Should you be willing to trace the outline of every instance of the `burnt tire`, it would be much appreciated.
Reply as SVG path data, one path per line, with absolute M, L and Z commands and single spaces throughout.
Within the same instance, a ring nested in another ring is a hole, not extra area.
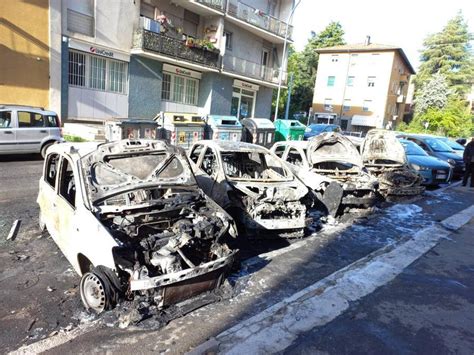
M 103 266 L 99 266 L 94 268 L 89 272 L 86 273 L 82 276 L 79 288 L 82 302 L 87 310 L 91 310 L 97 313 L 101 313 L 104 311 L 114 308 L 120 297 L 120 293 L 119 280 L 113 271 Z

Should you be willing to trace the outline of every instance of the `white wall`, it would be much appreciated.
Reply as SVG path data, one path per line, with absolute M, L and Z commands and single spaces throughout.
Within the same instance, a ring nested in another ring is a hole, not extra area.
M 50 0 L 49 15 L 49 32 L 50 54 L 49 73 L 50 77 L 49 94 L 49 109 L 59 114 L 61 113 L 61 43 L 62 39 L 61 28 L 61 10 L 62 0 Z
M 119 94 L 95 90 L 85 89 L 69 86 L 68 105 L 68 118 L 70 119 L 101 120 L 117 117 L 128 117 L 128 95 Z

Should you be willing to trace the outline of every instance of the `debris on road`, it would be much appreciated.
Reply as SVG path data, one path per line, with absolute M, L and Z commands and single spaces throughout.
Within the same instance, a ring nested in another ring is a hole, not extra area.
M 14 241 L 19 231 L 19 230 L 21 223 L 21 221 L 22 220 L 18 219 L 13 222 L 13 223 L 9 233 L 6 239 Z
M 47 290 L 48 292 L 52 292 L 56 290 L 55 289 L 49 286 L 48 285 Z

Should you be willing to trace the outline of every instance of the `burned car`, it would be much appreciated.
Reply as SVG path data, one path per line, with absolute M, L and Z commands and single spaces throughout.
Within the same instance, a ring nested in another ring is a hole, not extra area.
M 85 307 L 98 313 L 111 308 L 123 298 L 132 299 L 138 295 L 151 300 L 156 307 L 163 308 L 218 287 L 223 280 L 223 275 L 233 262 L 235 253 L 224 241 L 229 235 L 236 236 L 236 230 L 232 218 L 199 189 L 184 151 L 161 141 L 151 140 L 124 140 L 108 143 L 72 143 L 54 145 L 48 149 L 39 186 L 40 227 L 47 228 L 51 236 L 77 273 L 82 276 L 80 284 L 80 294 Z
M 379 182 L 379 189 L 381 194 L 386 198 L 390 196 L 411 196 L 420 194 L 424 192 L 425 188 L 421 186 L 423 179 L 420 175 L 412 171 L 408 165 L 405 150 L 394 132 L 380 129 L 373 129 L 368 132 L 360 148 L 363 162 L 366 167 L 372 175 L 376 176 Z
M 332 216 L 336 216 L 341 208 L 341 204 L 344 192 L 341 182 L 324 175 L 316 173 L 313 168 L 308 162 L 307 156 L 309 141 L 282 141 L 274 144 L 270 150 L 286 163 L 291 170 L 305 185 L 309 187 L 314 194 L 316 198 L 321 204 L 326 213 Z
M 369 208 L 375 204 L 377 199 L 378 180 L 368 173 L 364 166 L 360 155 L 353 143 L 346 137 L 339 133 L 335 132 L 328 132 L 319 135 L 310 140 L 304 153 L 307 163 L 307 170 L 314 174 L 322 175 L 340 183 L 343 191 L 339 213 L 352 209 L 364 209 Z M 309 179 L 302 176 L 305 180 Z
M 240 230 L 245 232 L 248 237 L 278 236 L 283 237 L 298 237 L 304 235 L 304 229 L 310 221 L 306 218 L 307 208 L 302 201 L 308 193 L 307 187 L 296 178 L 285 164 L 266 148 L 249 143 L 225 141 L 201 141 L 195 143 L 190 152 L 190 156 L 199 186 L 217 203 L 230 213 L 239 224 Z

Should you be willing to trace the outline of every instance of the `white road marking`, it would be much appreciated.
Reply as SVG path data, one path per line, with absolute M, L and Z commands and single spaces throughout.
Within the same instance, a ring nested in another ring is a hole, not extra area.
M 328 276 L 324 279 L 308 287 L 248 319 L 221 333 L 214 338 L 196 348 L 191 354 L 200 354 L 209 351 L 230 354 L 263 354 L 279 352 L 291 345 L 298 335 L 319 326 L 325 325 L 347 310 L 351 302 L 361 299 L 392 280 L 412 263 L 436 245 L 440 239 L 448 236 L 453 229 L 458 229 L 474 217 L 474 205 L 444 220 L 439 224 L 426 228 L 416 233 L 411 239 L 394 247 L 385 247 Z

